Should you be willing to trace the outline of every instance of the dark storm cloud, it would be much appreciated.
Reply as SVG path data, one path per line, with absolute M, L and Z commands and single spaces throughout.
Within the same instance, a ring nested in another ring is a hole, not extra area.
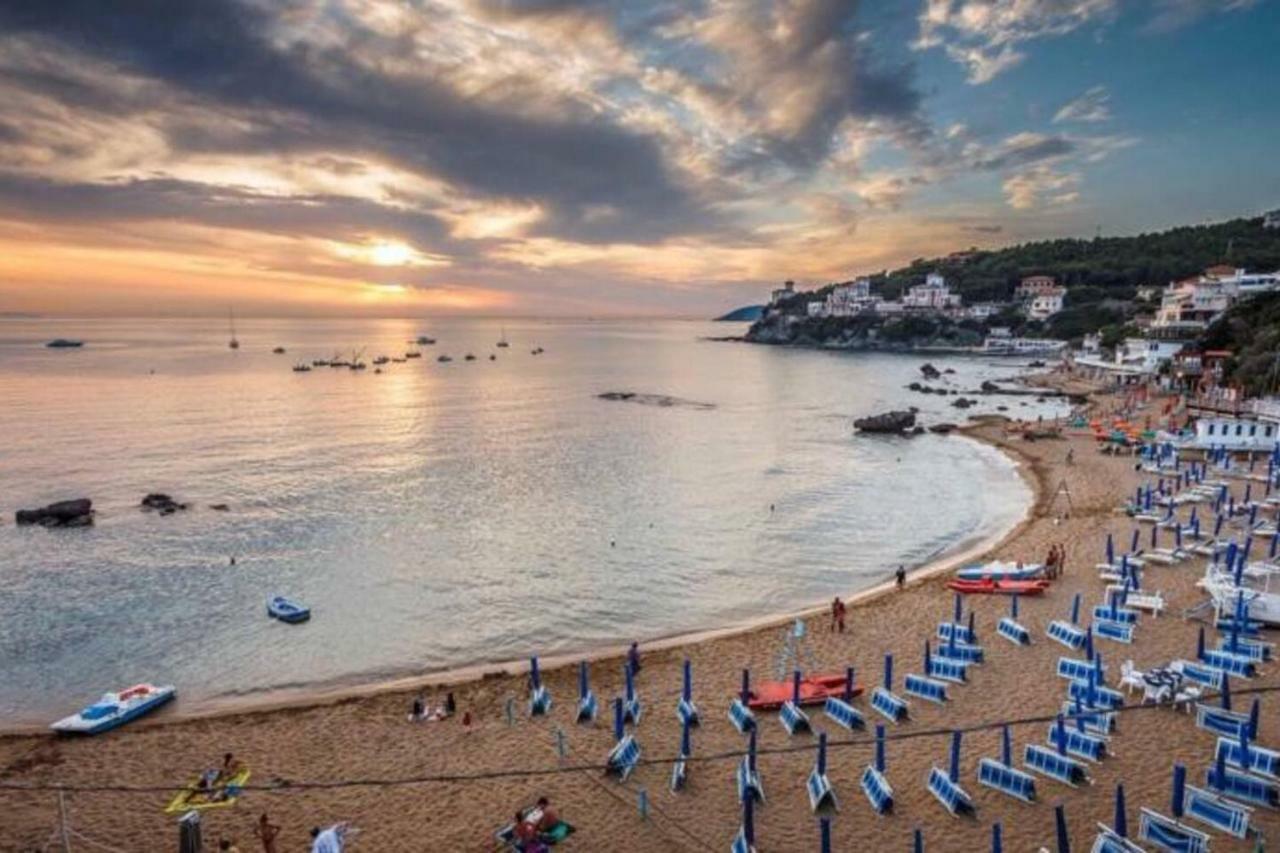
M 1078 147 L 1072 140 L 1058 136 L 1044 136 L 1028 134 L 1011 138 L 995 153 L 977 160 L 974 164 L 977 168 L 992 171 L 1022 167 L 1038 162 L 1065 156 L 1074 153 Z
M 656 139 L 600 121 L 587 114 L 529 115 L 478 103 L 437 82 L 371 71 L 335 49 L 300 44 L 284 49 L 267 40 L 273 22 L 262 9 L 231 2 L 193 4 L 138 1 L 106 4 L 89 0 L 0 6 L 0 32 L 37 35 L 229 107 L 267 112 L 265 126 L 256 126 L 228 141 L 233 149 L 248 146 L 261 150 L 334 149 L 371 150 L 482 195 L 532 200 L 548 205 L 570 238 L 645 241 L 715 223 L 715 218 L 670 173 Z M 589 219 L 587 212 L 606 203 L 617 212 L 611 217 Z M 177 137 L 177 142 L 198 145 L 195 133 Z
M 281 235 L 356 239 L 369 234 L 400 237 L 426 249 L 444 248 L 448 240 L 444 224 L 436 216 L 419 211 L 403 210 L 345 196 L 317 195 L 274 196 L 242 188 L 210 185 L 168 178 L 136 179 L 106 183 L 59 182 L 47 178 L 0 174 L 0 212 L 21 216 L 24 220 L 79 224 L 161 220 L 175 220 L 222 228 L 244 228 Z

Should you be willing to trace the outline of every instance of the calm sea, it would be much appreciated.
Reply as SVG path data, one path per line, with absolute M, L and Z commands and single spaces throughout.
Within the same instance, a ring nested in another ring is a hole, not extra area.
M 0 720 L 29 724 L 75 710 L 102 692 L 141 680 L 175 684 L 187 710 L 304 687 L 329 687 L 719 626 L 810 604 L 879 582 L 900 562 L 913 564 L 1004 528 L 1022 515 L 1030 493 L 1001 454 L 959 437 L 855 438 L 851 418 L 894 406 L 919 405 L 930 422 L 960 418 L 947 399 L 904 392 L 925 358 L 780 349 L 705 340 L 740 327 L 696 322 L 474 321 L 240 321 L 241 350 L 230 351 L 223 321 L 3 320 L 0 334 Z M 99 513 L 92 529 L 15 528 L 12 511 L 78 495 L 92 498 Z M 402 354 L 421 332 L 438 338 L 420 360 L 388 365 L 383 374 L 324 368 L 294 374 L 293 363 L 363 349 L 366 357 Z M 1010 362 L 934 358 L 963 389 L 1017 373 Z M 265 617 L 265 599 L 276 592 L 296 596 L 315 610 L 311 624 L 290 628 Z M 150 491 L 165 491 L 194 507 L 169 518 L 141 512 L 137 502 Z M 598 399 L 606 391 L 635 391 L 709 405 L 658 406 Z M 42 342 L 61 336 L 85 339 L 82 350 L 46 350 Z M 991 397 L 977 411 L 1003 403 L 1024 416 L 1037 408 Z M 495 348 L 504 328 L 511 348 Z

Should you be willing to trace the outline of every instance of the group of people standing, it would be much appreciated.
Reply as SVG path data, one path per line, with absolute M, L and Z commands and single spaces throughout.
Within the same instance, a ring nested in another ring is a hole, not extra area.
M 1062 574 L 1065 568 L 1066 553 L 1064 544 L 1061 543 L 1051 544 L 1045 563 L 1045 576 L 1049 579 L 1056 579 Z

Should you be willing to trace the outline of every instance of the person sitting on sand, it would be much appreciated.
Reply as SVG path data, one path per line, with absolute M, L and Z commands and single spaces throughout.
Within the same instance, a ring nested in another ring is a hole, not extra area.
M 546 797 L 540 797 L 536 804 L 541 813 L 541 816 L 536 826 L 538 833 L 544 833 L 549 832 L 559 824 L 560 820 L 555 810 L 550 806 L 549 801 Z
M 214 785 L 225 785 L 241 773 L 244 765 L 229 752 L 224 754 L 222 766 L 214 780 Z
M 526 821 L 523 814 L 517 810 L 514 820 L 513 835 L 517 849 L 526 853 L 542 853 L 547 849 L 545 844 L 538 838 L 538 830 L 536 826 Z
M 280 826 L 270 823 L 268 816 L 264 811 L 260 816 L 255 828 L 254 832 L 261 842 L 264 853 L 277 853 L 276 839 L 280 831 Z

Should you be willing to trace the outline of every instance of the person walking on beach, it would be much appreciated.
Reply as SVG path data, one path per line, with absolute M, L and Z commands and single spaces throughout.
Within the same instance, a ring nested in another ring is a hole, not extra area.
M 900 564 L 895 573 L 896 583 L 898 589 L 900 590 L 904 589 L 906 576 L 905 566 Z
M 276 839 L 280 831 L 280 826 L 270 823 L 268 816 L 264 811 L 260 816 L 255 828 L 254 833 L 262 843 L 263 853 L 277 853 Z
M 845 626 L 846 606 L 839 596 L 835 596 L 832 605 L 832 618 L 831 629 L 833 633 L 837 632 L 841 633 L 845 633 Z

